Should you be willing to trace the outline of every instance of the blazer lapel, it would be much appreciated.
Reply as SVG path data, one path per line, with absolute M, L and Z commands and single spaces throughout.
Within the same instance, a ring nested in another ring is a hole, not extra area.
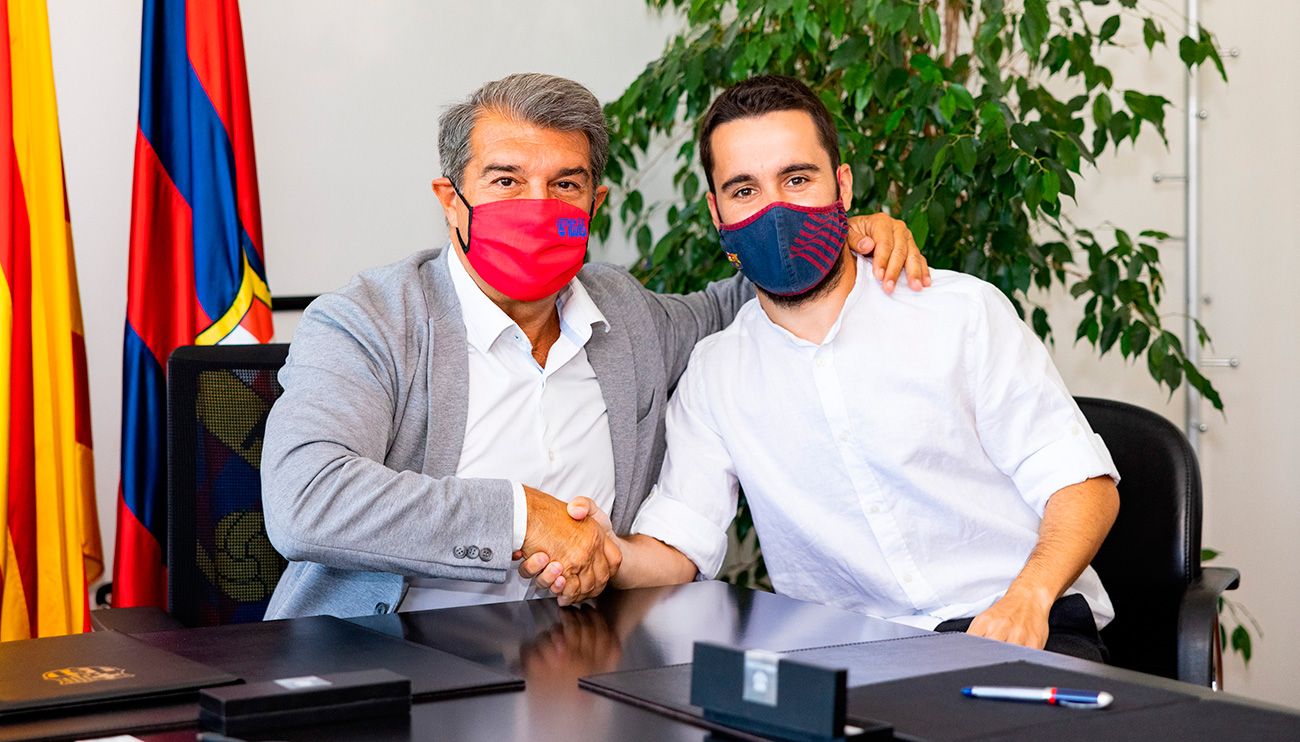
M 433 476 L 450 476 L 456 473 L 463 447 L 468 415 L 468 352 L 465 328 L 460 306 L 446 261 L 453 258 L 446 248 L 440 256 L 429 264 L 430 280 L 426 285 L 426 300 L 431 308 L 440 308 L 432 313 L 427 365 L 429 405 L 425 471 Z
M 612 322 L 608 331 L 595 331 L 586 346 L 588 360 L 598 380 L 606 406 L 614 460 L 615 498 L 610 518 L 616 532 L 625 533 L 630 524 L 629 510 L 631 479 L 634 474 L 636 446 L 635 434 L 636 390 L 633 351 L 629 338 Z

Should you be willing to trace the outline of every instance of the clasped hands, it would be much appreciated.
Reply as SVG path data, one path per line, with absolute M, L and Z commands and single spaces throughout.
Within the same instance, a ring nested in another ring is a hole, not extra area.
M 622 562 L 622 553 L 608 516 L 589 498 L 579 496 L 567 504 L 541 491 L 524 486 L 528 512 L 528 518 L 523 547 L 513 555 L 516 559 L 524 558 L 519 567 L 520 575 L 555 594 L 561 606 L 574 604 L 598 595 L 615 576 Z

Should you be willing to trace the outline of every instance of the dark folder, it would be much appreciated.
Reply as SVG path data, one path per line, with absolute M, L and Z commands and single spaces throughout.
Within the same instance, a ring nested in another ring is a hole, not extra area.
M 410 679 L 412 696 L 419 700 L 523 689 L 523 680 L 438 650 L 377 632 L 335 617 L 314 617 L 153 633 L 142 636 L 152 645 L 239 675 L 247 682 L 385 668 Z
M 1078 715 L 1032 728 L 1033 737 L 1054 742 L 1155 742 L 1159 740 L 1176 740 L 1180 742 L 1195 740 L 1300 740 L 1300 714 L 1261 708 L 1217 700 L 1203 700 L 1193 703 L 1175 703 L 1146 709 L 1127 715 L 1101 714 Z M 1016 742 L 1026 738 L 1025 730 L 1011 730 L 981 738 L 981 742 Z
M 119 632 L 101 631 L 92 633 L 0 643 L 0 719 L 49 710 L 72 711 L 97 709 L 113 703 L 186 694 L 200 688 L 237 682 L 239 678 L 232 674 L 151 646 Z
M 900 731 L 934 741 L 982 739 L 987 736 L 1009 735 L 1021 738 L 1056 739 L 1056 735 L 1043 731 L 1052 725 L 1101 721 L 1102 725 L 1095 739 L 1112 739 L 1115 731 L 1140 723 L 1144 716 L 1164 706 L 1179 706 L 1182 714 L 1201 703 L 1195 695 L 1022 661 L 1017 661 L 962 669 L 853 688 L 848 691 L 848 716 L 887 719 Z M 1115 701 L 1106 709 L 1075 709 L 1039 703 L 1022 703 L 965 697 L 960 689 L 971 685 L 1037 687 L 1063 687 L 1108 691 Z M 1187 737 L 1155 734 L 1148 741 L 1177 739 L 1181 742 L 1220 738 L 1195 735 Z
M 1269 711 L 1222 700 L 1201 700 L 1189 693 L 1021 661 L 973 665 L 985 658 L 984 648 L 1003 656 L 1034 652 L 958 635 L 936 634 L 919 637 L 789 652 L 781 655 L 850 669 L 847 713 L 849 724 L 861 718 L 889 722 L 899 735 L 929 740 L 1038 739 L 1066 740 L 1119 739 L 1153 742 L 1157 740 L 1300 739 L 1300 715 Z M 581 687 L 646 709 L 711 729 L 716 728 L 690 700 L 691 665 L 676 665 L 583 677 Z M 966 685 L 1062 686 L 1104 690 L 1114 694 L 1114 704 L 1103 711 L 967 698 L 960 691 Z

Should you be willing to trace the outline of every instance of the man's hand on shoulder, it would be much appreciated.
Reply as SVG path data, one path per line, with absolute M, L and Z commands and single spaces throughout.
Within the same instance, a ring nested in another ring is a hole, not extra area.
M 579 497 L 567 504 L 547 494 L 526 486 L 525 494 L 528 499 L 528 523 L 521 555 L 526 557 L 519 567 L 520 574 L 556 594 L 561 605 L 574 604 L 598 595 L 617 573 L 623 557 L 608 517 L 590 498 Z
M 850 217 L 847 245 L 858 254 L 873 256 L 874 273 L 886 293 L 892 293 L 899 278 L 905 267 L 909 286 L 916 292 L 931 284 L 929 268 L 905 222 L 883 213 L 878 213 L 870 215 Z
M 1037 649 L 1044 649 L 1049 633 L 1048 617 L 1054 598 L 1045 593 L 1034 593 L 1030 591 L 1018 591 L 1013 589 L 986 610 L 975 617 L 966 633 Z

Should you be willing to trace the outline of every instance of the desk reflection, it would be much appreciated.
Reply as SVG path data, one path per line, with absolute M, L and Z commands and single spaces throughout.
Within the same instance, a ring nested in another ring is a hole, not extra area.
M 741 647 L 781 651 L 929 634 L 922 630 L 869 618 L 834 608 L 735 587 L 721 582 L 699 582 L 676 586 L 608 592 L 579 607 L 561 608 L 552 598 L 351 619 L 361 625 L 526 677 L 525 655 L 544 655 L 548 666 L 567 665 L 565 672 L 576 677 L 597 672 L 637 669 L 690 662 L 694 641 L 707 641 Z
M 670 587 L 608 592 L 581 606 L 562 608 L 551 598 L 352 619 L 360 625 L 525 677 L 525 692 L 418 704 L 411 717 L 415 737 L 435 728 L 443 739 L 627 739 L 704 740 L 707 732 L 579 688 L 578 679 L 588 675 L 690 662 L 695 640 L 780 651 L 911 636 L 930 633 L 831 608 L 713 582 L 700 582 Z

